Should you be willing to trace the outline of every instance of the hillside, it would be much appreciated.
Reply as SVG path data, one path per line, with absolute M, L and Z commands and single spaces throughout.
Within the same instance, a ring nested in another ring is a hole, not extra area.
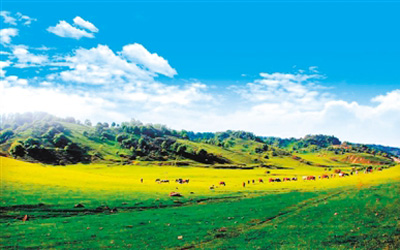
M 248 168 L 259 166 L 269 168 L 297 167 L 299 164 L 320 167 L 349 167 L 369 165 L 394 165 L 392 158 L 396 149 L 391 147 L 388 153 L 383 146 L 371 146 L 347 143 L 343 143 L 337 138 L 333 136 L 317 135 L 309 135 L 299 139 L 292 138 L 286 139 L 271 137 L 258 137 L 252 133 L 241 131 L 230 131 L 211 133 L 197 133 L 183 130 L 179 131 L 171 129 L 159 124 L 145 124 L 135 120 L 118 124 L 99 123 L 93 125 L 87 120 L 83 123 L 72 118 L 63 119 L 44 113 L 27 113 L 3 116 L 0 131 L 0 153 L 5 156 L 9 156 L 28 161 L 60 165 L 80 163 L 103 162 L 129 164 L 145 164 L 149 162 L 160 165 L 193 165 L 232 168 Z

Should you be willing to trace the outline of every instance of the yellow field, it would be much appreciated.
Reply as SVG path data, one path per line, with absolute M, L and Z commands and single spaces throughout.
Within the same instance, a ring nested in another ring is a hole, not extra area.
M 0 157 L 1 171 L 2 191 L 4 187 L 17 185 L 28 186 L 34 189 L 36 187 L 59 188 L 71 190 L 90 191 L 103 191 L 107 193 L 116 191 L 148 194 L 152 197 L 157 196 L 163 196 L 172 191 L 178 191 L 185 195 L 191 192 L 204 196 L 211 196 L 236 192 L 273 191 L 284 191 L 297 190 L 302 191 L 333 188 L 345 186 L 359 186 L 394 181 L 400 181 L 400 165 L 379 172 L 375 171 L 371 174 L 360 174 L 343 178 L 336 178 L 311 181 L 304 181 L 300 178 L 305 175 L 312 175 L 331 174 L 322 168 L 302 165 L 294 169 L 272 170 L 270 174 L 265 174 L 268 169 L 260 168 L 249 170 L 233 170 L 190 167 L 156 166 L 130 166 L 94 164 L 86 165 L 81 164 L 66 166 L 52 166 L 40 164 L 28 163 L 8 158 Z M 268 183 L 269 177 L 293 177 L 297 176 L 299 180 L 292 182 Z M 190 179 L 190 184 L 179 184 L 174 181 L 178 178 Z M 154 181 L 158 178 L 171 180 L 170 183 L 159 184 Z M 256 184 L 247 184 L 247 180 L 255 180 Z M 217 185 L 221 181 L 226 182 L 226 186 Z M 265 183 L 258 183 L 259 178 L 263 179 Z M 242 182 L 246 182 L 246 188 L 242 187 Z M 214 189 L 209 188 L 213 185 L 218 187 Z M 142 177 L 144 182 L 139 182 Z

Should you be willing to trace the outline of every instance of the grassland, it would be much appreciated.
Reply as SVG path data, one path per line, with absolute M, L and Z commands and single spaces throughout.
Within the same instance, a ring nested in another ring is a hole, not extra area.
M 400 243 L 399 215 L 400 165 L 367 174 L 362 173 L 344 178 L 319 179 L 312 181 L 269 183 L 267 179 L 308 175 L 332 174 L 333 169 L 304 164 L 289 157 L 273 157 L 269 162 L 286 167 L 281 169 L 258 168 L 248 169 L 216 169 L 201 165 L 180 167 L 147 165 L 141 163 L 137 165 L 83 164 L 63 166 L 55 166 L 24 162 L 1 156 L 1 232 L 0 243 L 1 247 L 52 248 L 96 248 L 100 247 L 165 248 L 195 247 L 214 248 L 348 248 L 352 247 L 371 248 L 398 248 Z M 179 184 L 173 181 L 178 178 L 190 179 L 189 184 Z M 168 197 L 171 191 L 182 193 L 183 197 Z M 157 184 L 156 178 L 172 180 L 170 183 Z M 300 157 L 310 160 L 317 155 L 305 156 Z M 345 163 L 336 165 L 349 168 L 349 164 Z M 83 204 L 82 208 L 75 208 L 75 204 Z M 26 214 L 30 220 L 21 221 Z M 223 180 L 227 186 L 218 185 Z M 246 183 L 255 179 L 255 184 Z M 265 183 L 257 182 L 261 177 Z

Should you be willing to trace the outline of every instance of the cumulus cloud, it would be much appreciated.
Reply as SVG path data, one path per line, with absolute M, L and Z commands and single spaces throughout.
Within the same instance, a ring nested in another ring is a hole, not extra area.
M 97 113 L 100 119 L 106 120 L 111 118 L 120 120 L 122 117 L 127 118 L 122 116 L 114 111 L 115 105 L 101 98 L 86 94 L 81 94 L 69 93 L 57 88 L 35 88 L 27 86 L 8 86 L 0 85 L 0 90 L 2 94 L 1 100 L 1 104 L 4 113 L 10 113 L 32 111 L 43 111 L 64 117 L 69 116 L 74 116 L 79 119 L 93 118 L 93 114 Z
M 17 12 L 14 16 L 11 12 L 7 11 L 0 11 L 0 17 L 1 15 L 4 19 L 3 21 L 4 23 L 16 26 L 19 23 L 21 23 L 26 26 L 29 26 L 32 22 L 38 20 L 30 17 L 19 12 Z
M 12 28 L 5 28 L 0 30 L 0 39 L 1 44 L 6 45 L 10 44 L 11 42 L 12 37 L 14 37 L 18 35 L 18 29 Z
M 328 93 L 320 92 L 321 87 L 315 81 L 324 77 L 318 74 L 307 74 L 297 73 L 299 74 L 282 73 L 276 72 L 278 73 L 260 73 L 262 79 L 258 79 L 253 82 L 247 84 L 243 87 L 231 86 L 234 91 L 239 94 L 245 99 L 252 102 L 281 103 L 292 104 L 293 108 L 302 108 L 308 110 L 320 107 L 321 103 L 326 102 L 330 97 Z
M 149 70 L 153 72 L 162 74 L 167 76 L 172 77 L 177 74 L 176 70 L 172 68 L 169 64 L 167 60 L 155 53 L 151 53 L 145 48 L 140 44 L 134 43 L 136 44 L 132 44 L 124 46 L 121 54 L 125 57 L 131 61 L 142 65 Z
M 154 77 L 158 74 L 163 74 L 167 76 L 172 76 L 177 73 L 171 67 L 166 60 L 155 54 L 151 54 L 140 44 L 141 49 L 136 57 L 141 58 L 144 52 L 152 56 L 157 56 L 151 60 L 131 60 L 135 57 L 135 53 L 132 49 L 130 52 L 130 58 L 125 57 L 123 52 L 114 53 L 107 45 L 99 45 L 90 49 L 86 49 L 82 48 L 75 50 L 71 56 L 65 57 L 65 62 L 69 69 L 52 75 L 66 82 L 73 82 L 94 85 L 108 85 L 115 86 L 123 84 L 132 84 L 139 85 L 147 82 L 152 82 Z
M 16 67 L 22 68 L 34 66 L 43 66 L 47 61 L 48 63 L 48 56 L 46 55 L 37 55 L 33 54 L 28 51 L 28 47 L 23 45 L 19 45 L 17 46 L 13 46 L 12 51 L 13 56 L 17 59 L 17 64 L 13 65 Z
M 145 88 L 136 88 L 132 86 L 120 90 L 108 91 L 104 89 L 95 89 L 87 88 L 79 89 L 72 87 L 67 87 L 58 85 L 51 82 L 44 81 L 39 83 L 39 87 L 28 84 L 26 79 L 19 79 L 13 75 L 0 82 L 2 113 L 37 111 L 42 111 L 61 116 L 73 116 L 82 120 L 88 118 L 94 121 L 115 121 L 119 122 L 126 121 L 133 117 L 138 117 L 146 119 L 148 114 L 152 114 L 154 119 L 148 122 L 157 122 L 159 116 L 169 114 L 176 115 L 178 110 L 184 112 L 194 108 L 198 102 L 210 101 L 212 97 L 205 93 L 206 89 L 205 85 L 198 83 L 188 84 L 182 87 L 174 86 L 170 86 L 160 83 L 154 83 L 153 87 Z M 19 85 L 15 82 L 19 80 Z
M 61 37 L 67 38 L 71 38 L 79 40 L 83 37 L 91 38 L 95 38 L 94 37 L 93 33 L 90 33 L 86 31 L 72 26 L 72 25 L 65 21 L 61 20 L 56 26 L 51 26 L 46 30 L 49 32 Z
M 0 81 L 0 85 L 4 87 L 8 87 L 18 85 L 28 85 L 28 81 L 26 79 L 22 79 L 17 76 L 13 75 L 11 76 L 2 77 L 2 79 Z M 3 94 L 5 94 L 4 91 Z
M 142 80 L 146 81 L 151 80 L 153 75 L 146 71 L 140 68 L 135 63 L 130 63 L 117 55 L 106 45 L 98 45 L 96 48 L 86 49 L 81 48 L 75 51 L 73 55 L 65 58 L 65 60 L 70 69 L 59 73 L 60 78 L 64 81 L 90 84 L 95 85 L 115 85 L 125 83 L 128 81 L 137 81 Z
M 28 47 L 20 45 L 16 46 L 10 45 L 12 37 L 18 35 L 18 29 L 2 29 L 0 33 L 3 43 L 10 48 L 11 53 L 7 54 L 9 61 L 0 62 L 0 97 L 2 112 L 44 111 L 60 116 L 73 116 L 82 120 L 88 118 L 94 121 L 126 121 L 133 117 L 145 122 L 162 123 L 177 129 L 187 129 L 197 131 L 218 131 L 231 129 L 252 131 L 259 135 L 288 137 L 319 133 L 338 136 L 340 139 L 364 143 L 378 143 L 400 147 L 400 134 L 397 130 L 400 126 L 400 90 L 395 90 L 372 98 L 369 104 L 361 104 L 354 101 L 345 101 L 331 94 L 321 83 L 325 78 L 314 66 L 305 71 L 294 73 L 260 73 L 260 78 L 246 84 L 219 88 L 221 94 L 212 93 L 208 85 L 197 81 L 184 84 L 174 83 L 167 84 L 158 81 L 157 76 L 162 75 L 173 78 L 177 73 L 166 59 L 156 53 L 149 52 L 143 45 L 135 43 L 126 45 L 119 51 L 113 51 L 106 44 L 91 48 L 79 48 L 66 55 L 59 55 L 55 58 L 42 54 L 32 53 Z M 97 28 L 81 18 L 75 17 L 73 26 L 63 20 L 49 31 L 61 36 L 79 39 L 83 37 L 92 37 Z M 16 75 L 6 75 L 6 67 L 44 66 L 63 66 L 53 70 L 48 68 L 53 73 L 37 78 L 23 79 Z M 74 34 L 77 29 L 79 34 Z
M 0 11 L 0 16 L 4 18 L 3 22 L 7 24 L 16 25 L 17 25 L 16 20 L 17 22 L 16 18 L 12 17 L 10 12 L 8 11 Z
M 0 61 L 0 77 L 4 77 L 6 72 L 4 69 L 5 68 L 10 66 L 10 62 L 8 61 Z
M 75 25 L 86 29 L 92 32 L 97 32 L 99 31 L 97 27 L 96 27 L 90 22 L 85 20 L 78 16 L 74 18 L 73 21 Z
M 38 21 L 37 20 L 36 18 L 32 18 L 19 12 L 17 12 L 16 15 L 18 17 L 18 21 L 22 22 L 23 25 L 28 26 L 34 21 Z

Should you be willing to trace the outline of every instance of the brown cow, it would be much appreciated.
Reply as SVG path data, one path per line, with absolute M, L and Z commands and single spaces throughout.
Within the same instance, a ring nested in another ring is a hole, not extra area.
M 176 192 L 172 192 L 168 195 L 171 197 L 182 197 L 182 195 L 180 193 Z
M 226 186 L 226 183 L 223 181 L 222 181 L 218 184 L 221 185 Z

